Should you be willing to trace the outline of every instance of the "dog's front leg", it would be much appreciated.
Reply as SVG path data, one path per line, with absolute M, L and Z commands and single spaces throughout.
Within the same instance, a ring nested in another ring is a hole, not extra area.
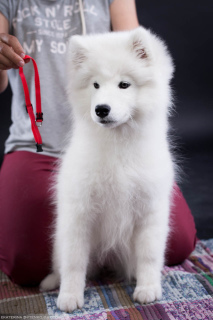
M 86 274 L 89 256 L 90 246 L 90 228 L 87 219 L 88 216 L 77 206 L 72 205 L 66 212 L 63 212 L 63 217 L 59 218 L 57 229 L 57 239 L 60 239 L 61 254 L 60 257 L 60 273 L 61 281 L 60 290 L 57 302 L 58 308 L 67 312 L 71 312 L 77 308 L 82 308 L 84 303 L 84 293 Z
M 144 223 L 140 225 L 138 225 L 135 231 L 135 243 L 136 265 L 136 288 L 133 295 L 134 300 L 137 300 L 140 304 L 149 303 L 161 299 L 162 294 L 161 283 L 161 271 L 163 266 L 164 260 L 164 254 L 168 230 L 167 222 L 165 218 L 163 223 L 157 219 L 154 223 L 151 220 L 155 219 L 154 215 Z

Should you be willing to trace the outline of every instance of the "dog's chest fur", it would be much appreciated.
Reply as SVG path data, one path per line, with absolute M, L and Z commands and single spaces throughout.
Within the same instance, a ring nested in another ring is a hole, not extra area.
M 123 155 L 120 149 L 120 153 L 116 153 L 110 155 L 109 162 L 106 157 L 102 158 L 101 155 L 95 160 L 99 163 L 94 163 L 89 170 L 92 181 L 91 197 L 90 200 L 91 202 L 89 207 L 93 225 L 93 229 L 91 237 L 94 251 L 98 249 L 98 260 L 103 261 L 110 251 L 116 252 L 117 257 L 123 253 L 127 257 L 133 249 L 131 244 L 136 224 L 143 221 L 146 210 L 149 203 L 149 196 L 146 192 L 147 185 L 143 187 L 143 181 L 145 178 L 145 173 L 143 176 L 143 170 L 137 165 L 137 156 L 133 157 L 126 151 Z M 112 159 L 114 156 L 115 164 L 114 166 Z M 124 256 L 120 259 L 124 261 Z M 100 166 L 100 161 L 103 164 Z M 117 164 L 119 160 L 119 167 Z

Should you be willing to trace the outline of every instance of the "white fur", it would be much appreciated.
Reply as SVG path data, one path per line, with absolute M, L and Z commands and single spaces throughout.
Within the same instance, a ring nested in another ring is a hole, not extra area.
M 69 48 L 68 67 L 68 92 L 74 124 L 69 145 L 63 157 L 57 180 L 57 213 L 53 260 L 53 273 L 42 281 L 41 290 L 52 289 L 60 284 L 60 291 L 57 303 L 59 309 L 70 312 L 84 305 L 84 293 L 86 274 L 93 274 L 97 266 L 108 264 L 119 272 L 125 274 L 128 279 L 135 278 L 137 282 L 133 298 L 141 303 L 148 303 L 161 298 L 161 272 L 164 262 L 164 255 L 169 228 L 168 221 L 171 203 L 171 193 L 174 180 L 174 165 L 170 154 L 167 136 L 169 109 L 171 105 L 170 81 L 173 71 L 172 61 L 163 42 L 149 31 L 141 27 L 131 31 L 110 33 L 102 35 L 78 36 L 72 37 Z M 103 125 L 95 111 L 96 106 L 104 104 L 112 107 Z M 126 89 L 119 89 L 118 84 L 124 80 L 132 85 Z M 99 89 L 93 88 L 94 81 L 100 85 Z

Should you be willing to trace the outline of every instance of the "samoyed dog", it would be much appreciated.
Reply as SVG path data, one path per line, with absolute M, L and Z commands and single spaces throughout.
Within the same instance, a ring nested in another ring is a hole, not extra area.
M 68 57 L 68 93 L 70 105 L 72 109 L 73 125 L 68 146 L 62 160 L 56 184 L 57 206 L 52 273 L 41 282 L 41 290 L 53 289 L 60 285 L 60 290 L 57 302 L 58 309 L 68 312 L 83 307 L 86 276 L 94 274 L 98 267 L 106 265 L 112 268 L 129 279 L 135 279 L 137 284 L 132 298 L 140 303 L 149 303 L 161 298 L 161 271 L 164 264 L 164 256 L 169 228 L 169 216 L 171 204 L 171 197 L 174 180 L 174 165 L 170 151 L 167 135 L 168 127 L 168 117 L 171 104 L 170 82 L 173 72 L 172 60 L 163 41 L 146 29 L 140 27 L 132 31 L 114 32 L 100 35 L 72 36 L 70 43 Z

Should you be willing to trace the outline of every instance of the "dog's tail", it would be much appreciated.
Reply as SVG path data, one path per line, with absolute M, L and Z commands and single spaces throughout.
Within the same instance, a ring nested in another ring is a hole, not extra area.
M 60 284 L 60 277 L 58 273 L 52 272 L 54 273 L 49 274 L 46 278 L 44 278 L 40 284 L 40 291 L 43 291 L 41 292 L 52 290 L 58 288 Z

